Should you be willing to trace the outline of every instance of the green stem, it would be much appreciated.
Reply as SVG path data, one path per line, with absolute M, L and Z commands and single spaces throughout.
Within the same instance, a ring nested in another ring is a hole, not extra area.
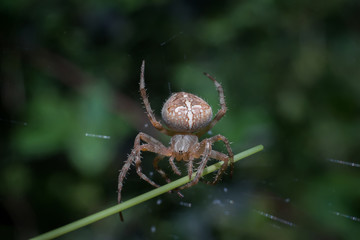
M 109 208 L 76 221 L 33 238 L 31 240 L 36 240 L 51 239 L 55 238 L 82 227 L 124 210 L 143 202 L 150 199 L 160 195 L 185 184 L 190 181 L 188 175 L 177 180 L 158 188 L 140 195 L 122 203 Z M 259 145 L 254 147 L 240 153 L 234 156 L 234 163 L 244 158 L 263 150 L 263 145 Z M 206 175 L 219 169 L 224 162 L 219 162 L 204 169 L 202 176 Z M 194 177 L 196 173 L 191 176 Z

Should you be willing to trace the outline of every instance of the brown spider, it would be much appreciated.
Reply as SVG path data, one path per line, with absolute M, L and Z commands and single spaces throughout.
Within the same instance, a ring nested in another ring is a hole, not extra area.
M 187 162 L 188 175 L 190 179 L 193 171 L 194 160 L 201 158 L 197 172 L 193 180 L 177 189 L 177 191 L 190 187 L 197 184 L 209 159 L 214 159 L 225 162 L 217 173 L 213 181 L 205 183 L 214 184 L 218 182 L 228 166 L 229 159 L 231 163 L 231 176 L 233 171 L 233 154 L 228 139 L 220 134 L 203 140 L 199 143 L 199 137 L 210 130 L 225 114 L 227 110 L 224 94 L 222 87 L 213 77 L 206 73 L 204 73 L 207 77 L 213 81 L 218 91 L 221 107 L 212 120 L 212 110 L 209 104 L 198 96 L 184 92 L 173 93 L 165 103 L 162 109 L 162 117 L 167 127 L 166 128 L 156 119 L 149 102 L 146 92 L 144 79 L 145 61 L 143 61 L 141 66 L 140 85 L 140 91 L 150 122 L 156 129 L 165 134 L 171 136 L 170 147 L 164 146 L 161 142 L 150 136 L 141 132 L 136 136 L 133 149 L 124 164 L 119 174 L 118 181 L 118 203 L 121 203 L 121 192 L 123 185 L 123 181 L 132 163 L 136 165 L 136 171 L 140 178 L 146 181 L 154 187 L 161 187 L 142 173 L 141 162 L 141 151 L 147 151 L 155 153 L 159 155 L 153 160 L 153 165 L 156 170 L 167 182 L 171 182 L 164 171 L 159 168 L 158 164 L 161 159 L 165 157 L 169 157 L 169 162 L 171 167 L 175 174 L 180 175 L 182 174 L 175 164 L 174 160 Z M 212 144 L 217 141 L 223 141 L 228 151 L 228 155 L 219 152 L 212 149 Z M 124 220 L 120 211 L 120 216 L 122 221 Z M 181 197 L 182 195 L 178 192 Z

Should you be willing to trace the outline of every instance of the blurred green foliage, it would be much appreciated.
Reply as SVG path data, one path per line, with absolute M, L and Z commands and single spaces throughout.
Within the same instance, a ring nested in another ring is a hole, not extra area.
M 126 222 L 122 223 L 115 216 L 67 235 L 63 239 L 283 239 L 357 239 L 360 233 L 360 212 L 359 167 L 328 161 L 334 159 L 359 164 L 360 133 L 360 57 L 359 4 L 357 0 L 305 1 L 263 0 L 221 1 L 96 1 L 18 1 L 0 1 L 0 90 L 1 94 L 0 117 L 0 170 L 1 216 L 0 233 L 2 239 L 24 239 L 63 225 L 115 204 L 118 172 L 131 149 L 137 132 L 143 131 L 166 143 L 170 140 L 154 130 L 147 119 L 138 92 L 138 84 L 141 60 L 146 59 L 146 83 L 151 104 L 157 116 L 170 91 L 187 91 L 203 97 L 216 109 L 219 105 L 216 89 L 202 73 L 206 71 L 217 78 L 223 85 L 229 110 L 227 114 L 212 130 L 212 134 L 221 134 L 229 138 L 235 153 L 258 144 L 265 144 L 266 152 L 237 165 L 232 179 L 225 177 L 224 181 L 216 186 L 197 185 L 183 192 L 184 200 L 169 194 L 155 200 L 124 212 Z M 132 171 L 126 180 L 123 195 L 125 200 L 152 188 Z M 143 169 L 149 176 L 153 170 L 151 154 L 144 154 Z M 105 138 L 88 137 L 86 133 L 109 136 Z M 288 225 L 276 219 L 283 219 L 295 225 Z M 171 171 L 165 160 L 162 168 Z M 259 213 L 267 213 L 278 218 L 271 218 Z M 190 209 L 179 203 L 191 203 Z M 155 173 L 154 180 L 163 183 Z

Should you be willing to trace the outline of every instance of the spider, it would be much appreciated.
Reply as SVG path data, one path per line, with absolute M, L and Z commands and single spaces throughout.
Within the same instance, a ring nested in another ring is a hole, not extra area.
M 134 147 L 131 152 L 120 171 L 118 179 L 118 203 L 121 203 L 121 194 L 124 179 L 132 164 L 135 164 L 137 174 L 144 180 L 155 187 L 161 187 L 149 178 L 142 172 L 141 163 L 141 152 L 146 151 L 158 154 L 153 161 L 153 165 L 156 171 L 169 183 L 171 181 L 164 171 L 158 167 L 159 161 L 165 157 L 169 157 L 169 162 L 174 174 L 181 175 L 181 173 L 174 161 L 183 161 L 187 163 L 187 173 L 190 180 L 193 172 L 194 164 L 195 159 L 201 159 L 198 163 L 197 172 L 194 178 L 188 183 L 176 189 L 177 193 L 181 196 L 180 190 L 190 187 L 198 183 L 209 159 L 214 159 L 225 162 L 215 176 L 213 181 L 205 181 L 205 183 L 214 185 L 218 182 L 230 163 L 231 167 L 231 176 L 233 171 L 233 154 L 228 139 L 221 135 L 206 138 L 199 142 L 199 137 L 208 132 L 225 114 L 227 110 L 224 94 L 222 87 L 213 77 L 206 73 L 204 73 L 215 85 L 219 94 L 220 108 L 214 118 L 212 118 L 212 109 L 208 103 L 199 97 L 193 94 L 184 92 L 179 92 L 172 94 L 162 107 L 162 117 L 165 123 L 166 127 L 157 120 L 152 110 L 146 93 L 144 77 L 145 65 L 144 59 L 141 66 L 140 83 L 140 92 L 149 119 L 152 125 L 159 131 L 172 137 L 168 148 L 158 140 L 143 132 L 139 132 L 134 141 Z M 227 155 L 212 149 L 212 145 L 218 141 L 222 141 L 225 145 L 229 154 Z M 122 213 L 120 212 L 121 221 L 123 221 Z

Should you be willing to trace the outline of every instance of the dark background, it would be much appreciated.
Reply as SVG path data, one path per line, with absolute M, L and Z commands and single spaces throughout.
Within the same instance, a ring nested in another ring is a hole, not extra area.
M 151 104 L 158 117 L 163 103 L 171 92 L 188 91 L 206 99 L 216 111 L 219 106 L 216 88 L 201 72 L 209 72 L 223 84 L 229 111 L 208 136 L 219 133 L 229 138 L 235 154 L 260 143 L 266 150 L 236 164 L 232 180 L 228 175 L 216 186 L 200 184 L 182 192 L 185 196 L 182 200 L 175 194 L 167 194 L 124 211 L 125 223 L 120 222 L 116 214 L 66 235 L 62 239 L 356 239 L 360 234 L 360 150 L 360 3 L 354 0 L 304 1 L 272 0 L 215 1 L 169 1 L 165 0 L 87 1 L 72 0 L 62 1 L 4 1 L 0 2 L 0 89 L 1 93 L 0 120 L 0 192 L 0 239 L 25 239 L 56 228 L 116 204 L 118 171 L 130 152 L 137 132 L 143 131 L 166 143 L 170 139 L 153 129 L 144 113 L 138 90 L 141 59 L 146 59 L 146 83 Z M 132 170 L 125 183 L 122 199 L 127 200 L 153 188 Z M 153 154 L 143 154 L 143 172 L 151 176 Z M 88 137 L 86 133 L 104 135 L 111 139 Z M 153 180 L 165 184 L 158 175 L 154 173 Z M 169 164 L 165 160 L 161 165 L 170 172 Z M 223 149 L 221 143 L 214 148 Z

